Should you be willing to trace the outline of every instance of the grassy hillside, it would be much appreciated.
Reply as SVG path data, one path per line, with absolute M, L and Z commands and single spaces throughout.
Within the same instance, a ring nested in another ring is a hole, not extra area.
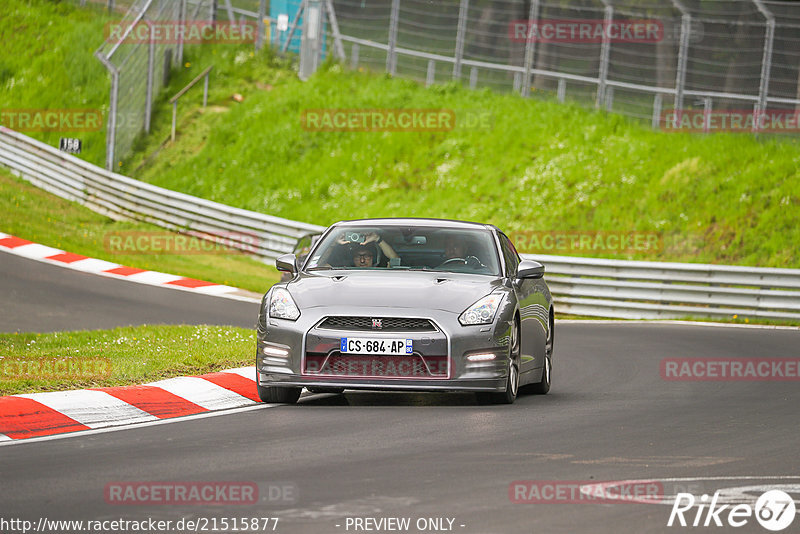
M 356 73 L 329 64 L 308 82 L 300 82 L 289 65 L 266 52 L 254 54 L 251 46 L 188 46 L 186 61 L 158 100 L 153 136 L 139 138 L 138 151 L 122 163 L 122 172 L 149 182 L 243 208 L 319 224 L 346 218 L 402 215 L 463 218 L 494 223 L 509 232 L 568 232 L 587 236 L 599 232 L 656 234 L 664 245 L 658 251 L 618 255 L 625 258 L 800 267 L 800 144 L 796 138 L 757 138 L 739 134 L 700 135 L 657 132 L 618 116 L 588 111 L 574 105 L 466 89 L 456 85 L 440 85 L 426 89 L 412 82 L 364 72 Z M 91 53 L 102 39 L 102 17 L 93 12 L 82 12 L 41 0 L 7 0 L 0 8 L 0 23 L 7 48 L 21 57 L 4 56 L 0 87 L 0 106 L 22 97 L 26 106 L 64 106 L 83 98 L 89 106 L 106 105 L 108 77 Z M 319 108 L 429 108 L 454 110 L 459 118 L 474 112 L 491 115 L 489 126 L 438 132 L 315 132 L 302 129 L 302 111 Z M 165 101 L 205 67 L 214 64 L 209 108 L 201 109 L 202 88 L 194 88 L 181 103 L 177 142 L 169 142 L 171 106 Z M 101 132 L 88 144 L 86 159 L 102 163 Z M 27 13 L 24 24 L 9 15 L 21 9 Z
M 660 251 L 618 256 L 644 259 L 800 267 L 800 145 L 796 139 L 761 139 L 739 134 L 700 135 L 654 131 L 618 116 L 587 111 L 577 106 L 469 90 L 451 84 L 427 89 L 411 82 L 368 73 L 353 73 L 331 64 L 305 83 L 265 53 L 254 57 L 234 50 L 212 56 L 206 50 L 196 63 L 216 65 L 211 107 L 203 111 L 197 106 L 182 117 L 181 134 L 175 143 L 165 142 L 168 126 L 166 109 L 159 115 L 160 131 L 142 146 L 143 151 L 126 165 L 138 179 L 232 205 L 323 225 L 344 218 L 391 216 L 451 217 L 491 222 L 508 231 L 640 232 L 657 234 L 664 244 Z M 319 108 L 442 108 L 455 110 L 458 117 L 473 113 L 490 113 L 492 126 L 486 128 L 457 127 L 449 132 L 315 132 L 302 129 L 302 111 Z M 240 104 L 231 98 L 235 92 L 245 97 Z
M 141 269 L 154 270 L 223 284 L 263 293 L 280 278 L 276 268 L 241 254 L 231 254 L 221 247 L 214 250 L 202 249 L 202 254 L 185 247 L 177 251 L 155 253 L 151 250 L 132 247 L 113 246 L 113 236 L 153 236 L 154 240 L 174 239 L 175 234 L 149 224 L 125 221 L 116 221 L 92 211 L 78 204 L 55 196 L 12 176 L 5 169 L 0 169 L 0 211 L 3 215 L 0 231 L 39 243 L 86 256 Z
M 0 4 L 0 39 L 3 49 L 0 55 L 0 110 L 71 109 L 99 109 L 105 118 L 107 113 L 110 81 L 106 70 L 93 54 L 103 41 L 103 29 L 110 16 L 100 9 L 80 9 L 68 3 L 39 0 L 3 0 Z M 58 145 L 59 137 L 81 137 L 84 143 L 84 158 L 94 163 L 102 164 L 105 158 L 105 120 L 101 129 L 89 132 L 52 132 L 28 131 L 22 132 L 54 146 Z M 8 127 L 9 116 L 0 116 L 0 121 Z

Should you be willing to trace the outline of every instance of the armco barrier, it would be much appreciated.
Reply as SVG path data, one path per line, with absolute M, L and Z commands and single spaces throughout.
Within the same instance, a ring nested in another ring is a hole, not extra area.
M 800 269 L 757 268 L 734 266 L 633 261 L 542 255 L 523 255 L 546 264 L 547 281 L 554 295 L 558 312 L 578 315 L 627 318 L 728 317 L 735 315 L 768 319 L 800 320 Z M 0 127 L 0 163 L 33 184 L 64 198 L 76 201 L 96 211 L 113 217 L 146 221 L 173 230 L 202 232 L 220 236 L 228 244 L 235 247 L 238 241 L 230 235 L 242 234 L 241 248 L 253 252 L 263 259 L 272 259 L 292 249 L 298 237 L 323 230 L 320 226 L 297 222 L 232 207 L 161 188 L 110 172 L 16 132 Z M 256 250 L 251 236 L 258 236 Z
M 629 318 L 676 318 L 689 316 L 718 318 L 735 316 L 800 320 L 800 269 L 759 268 L 736 266 L 635 261 L 541 255 L 522 255 L 546 264 L 548 285 L 556 298 L 557 311 L 577 315 Z
M 0 128 L 0 163 L 33 184 L 61 197 L 78 202 L 93 210 L 111 217 L 144 221 L 173 230 L 201 232 L 219 236 L 231 247 L 241 243 L 241 248 L 264 259 L 272 259 L 291 250 L 300 236 L 323 230 L 320 226 L 302 223 L 232 207 L 165 189 L 110 172 L 14 131 Z

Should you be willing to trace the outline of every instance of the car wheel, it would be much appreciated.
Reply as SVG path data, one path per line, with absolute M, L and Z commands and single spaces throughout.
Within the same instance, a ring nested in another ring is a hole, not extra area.
M 273 403 L 292 404 L 296 403 L 301 393 L 301 387 L 263 387 L 259 385 L 257 387 L 258 395 L 262 402 L 269 403 Z
M 500 393 L 477 393 L 478 401 L 483 404 L 512 404 L 516 400 L 519 389 L 520 334 L 519 322 L 516 318 L 511 333 L 511 346 L 508 359 L 509 363 L 507 386 L 505 391 Z
M 545 345 L 545 359 L 541 382 L 531 385 L 531 392 L 537 394 L 546 394 L 549 392 L 551 385 L 552 361 L 554 346 L 554 320 L 550 319 L 547 339 Z
M 307 388 L 309 392 L 317 394 L 320 393 L 325 393 L 340 394 L 344 392 L 344 388 L 332 387 L 310 387 Z

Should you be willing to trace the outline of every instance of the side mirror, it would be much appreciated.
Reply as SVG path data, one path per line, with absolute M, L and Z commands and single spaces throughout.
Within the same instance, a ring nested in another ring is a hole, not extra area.
M 276 259 L 276 267 L 278 271 L 287 272 L 293 274 L 297 273 L 297 259 L 295 254 L 284 254 Z
M 533 260 L 523 260 L 518 264 L 517 279 L 538 279 L 542 278 L 545 272 L 545 266 L 538 262 Z

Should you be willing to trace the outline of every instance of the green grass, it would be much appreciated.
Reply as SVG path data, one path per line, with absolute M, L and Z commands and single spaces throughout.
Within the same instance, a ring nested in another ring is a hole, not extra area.
M 210 326 L 139 326 L 102 330 L 36 334 L 32 333 L 0 334 L 0 396 L 24 393 L 123 385 L 148 382 L 178 376 L 207 373 L 226 369 L 251 365 L 255 348 L 255 333 L 250 329 Z
M 0 41 L 4 47 L 0 57 L 0 110 L 65 109 L 99 109 L 104 117 L 101 130 L 88 132 L 22 132 L 53 146 L 58 146 L 59 137 L 80 137 L 84 144 L 84 158 L 101 166 L 105 160 L 105 119 L 107 114 L 110 82 L 108 73 L 93 53 L 104 41 L 104 26 L 107 21 L 119 19 L 119 14 L 110 15 L 99 9 L 80 9 L 68 3 L 42 0 L 3 0 L 0 4 Z M 0 118 L 7 127 L 8 120 Z
M 663 319 L 665 321 L 688 321 L 702 323 L 720 323 L 736 325 L 760 325 L 790 327 L 800 327 L 799 321 L 770 319 L 735 315 L 727 317 L 684 316 L 672 319 Z M 633 321 L 634 322 L 643 321 L 639 319 L 611 318 L 593 316 L 587 316 L 567 314 L 556 311 L 555 319 L 560 320 L 611 320 L 623 322 Z M 647 321 L 657 322 L 662 321 L 662 319 L 646 320 Z
M 0 169 L 0 211 L 4 214 L 0 227 L 0 231 L 70 252 L 142 269 L 153 270 L 219 283 L 262 293 L 279 280 L 279 273 L 274 267 L 240 254 L 142 254 L 133 250 L 120 255 L 107 238 L 115 232 L 146 232 L 164 236 L 176 235 L 149 224 L 125 221 L 116 221 L 91 211 L 78 204 L 62 199 L 30 185 Z
M 649 260 L 740 264 L 756 266 L 800 267 L 800 142 L 796 139 L 761 139 L 739 134 L 702 135 L 658 132 L 619 116 L 585 110 L 576 105 L 466 89 L 452 83 L 425 88 L 413 82 L 370 73 L 352 73 L 330 63 L 306 83 L 268 53 L 256 55 L 233 49 L 214 51 L 207 48 L 188 52 L 198 69 L 214 62 L 210 109 L 187 106 L 182 112 L 177 142 L 168 142 L 168 107 L 162 103 L 156 122 L 156 134 L 140 142 L 140 151 L 123 165 L 138 179 L 238 207 L 323 225 L 345 218 L 396 216 L 429 216 L 493 222 L 509 233 L 530 231 L 617 232 L 656 233 L 663 244 L 662 250 L 619 254 L 589 251 L 586 255 Z M 310 132 L 301 127 L 302 110 L 317 108 L 438 108 L 491 113 L 494 122 L 489 129 L 458 128 L 449 132 Z M 241 104 L 232 100 L 234 92 L 245 97 Z
M 268 53 L 252 54 L 252 46 L 187 46 L 185 61 L 157 100 L 152 136 L 138 138 L 136 152 L 121 162 L 120 171 L 148 182 L 242 208 L 323 225 L 345 218 L 389 216 L 422 216 L 456 218 L 492 222 L 508 232 L 656 233 L 664 244 L 660 250 L 617 254 L 587 250 L 586 255 L 661 261 L 678 261 L 800 268 L 800 140 L 796 138 L 758 138 L 741 134 L 702 135 L 659 132 L 620 116 L 586 110 L 575 104 L 560 104 L 546 97 L 527 99 L 485 90 L 471 91 L 456 84 L 440 84 L 427 89 L 414 82 L 366 72 L 355 73 L 329 63 L 308 82 L 300 82 L 291 66 Z M 0 105 L 63 107 L 80 100 L 90 107 L 106 105 L 109 78 L 90 53 L 102 39 L 102 16 L 41 0 L 7 0 L 0 9 L 0 26 L 8 44 L 0 73 Z M 301 127 L 300 114 L 308 108 L 441 108 L 492 113 L 492 127 L 433 133 L 405 132 L 308 132 Z M 206 66 L 213 65 L 209 108 L 201 108 L 202 87 L 196 87 L 180 101 L 177 142 L 169 142 L 171 107 L 166 101 Z M 87 140 L 86 160 L 102 163 L 102 132 Z

